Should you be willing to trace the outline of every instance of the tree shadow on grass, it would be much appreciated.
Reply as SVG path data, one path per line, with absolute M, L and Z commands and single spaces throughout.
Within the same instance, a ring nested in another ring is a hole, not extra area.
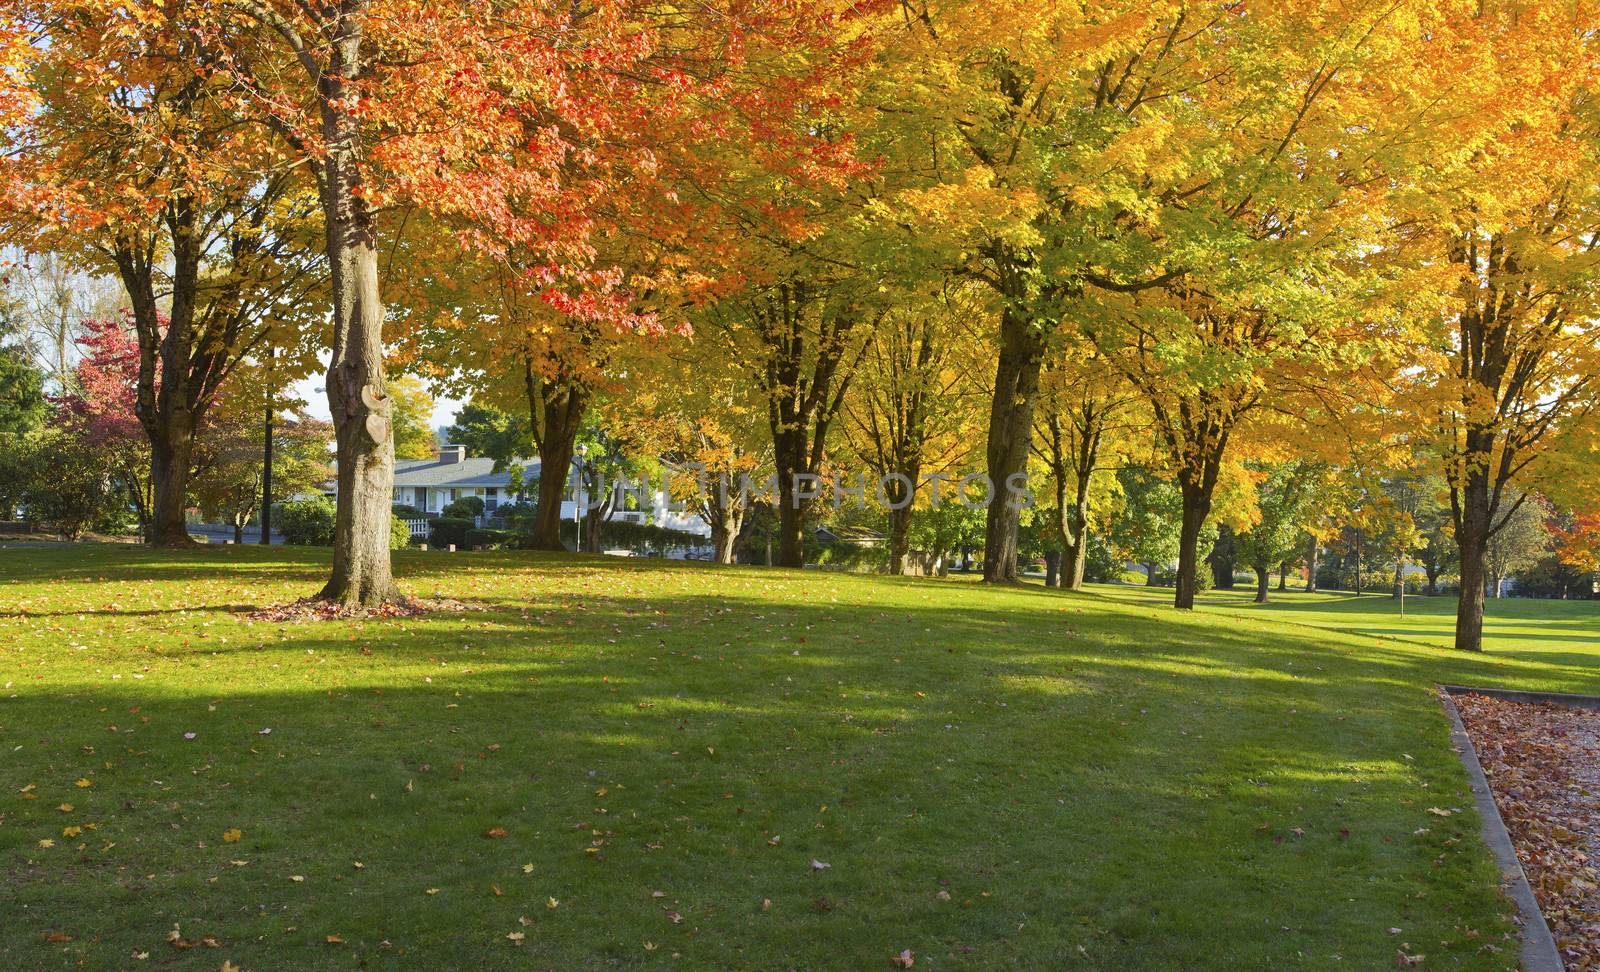
M 1508 928 L 1470 811 L 1440 819 L 1426 809 L 1471 805 L 1431 685 L 1442 680 L 1585 691 L 1596 678 L 1531 661 L 1332 639 L 1312 628 L 1242 627 L 1225 616 L 1160 614 L 1038 589 L 997 592 L 935 582 L 883 581 L 868 604 L 850 602 L 866 581 L 777 572 L 728 571 L 715 592 L 673 589 L 709 569 L 556 561 L 529 572 L 529 597 L 478 594 L 461 568 L 427 574 L 486 610 L 400 621 L 216 625 L 229 644 L 160 644 L 146 680 L 115 682 L 104 660 L 69 684 L 23 685 L 0 704 L 0 737 L 20 787 L 35 782 L 39 800 L 7 803 L 0 831 L 0 864 L 20 919 L 0 926 L 0 955 L 25 968 L 55 954 L 38 936 L 64 927 L 90 965 L 117 965 L 135 948 L 157 949 L 174 922 L 193 935 L 216 930 L 243 967 L 347 968 L 354 958 L 445 965 L 588 967 L 645 962 L 645 940 L 697 967 L 871 968 L 904 946 L 956 968 L 1058 968 L 1066 955 L 1100 967 L 1273 967 L 1285 954 L 1362 968 L 1393 964 L 1392 924 L 1470 967 L 1491 965 L 1465 931 L 1492 937 Z M 636 593 L 612 588 L 654 571 L 662 583 Z M 90 840 L 59 833 L 77 819 L 98 824 Z M 509 573 L 523 565 L 502 557 L 480 563 Z M 525 948 L 513 954 L 506 933 L 526 932 Z

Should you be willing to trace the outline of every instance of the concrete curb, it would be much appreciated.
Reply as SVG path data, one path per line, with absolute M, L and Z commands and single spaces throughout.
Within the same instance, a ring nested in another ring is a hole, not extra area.
M 1478 689 L 1440 685 L 1440 700 L 1451 722 L 1452 741 L 1467 771 L 1482 824 L 1483 838 L 1496 858 L 1506 887 L 1519 909 L 1523 933 L 1520 959 L 1524 972 L 1564 972 L 1564 965 L 1554 939 L 1519 862 L 1511 839 L 1494 801 L 1491 789 L 1452 695 L 1473 693 L 1520 702 L 1556 701 L 1560 699 L 1586 699 L 1590 704 L 1582 707 L 1600 709 L 1600 698 Z

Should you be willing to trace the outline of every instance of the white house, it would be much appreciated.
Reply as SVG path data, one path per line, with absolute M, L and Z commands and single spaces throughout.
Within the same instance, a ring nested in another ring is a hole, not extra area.
M 438 513 L 452 501 L 471 495 L 482 499 L 486 515 L 501 505 L 517 501 L 510 488 L 511 470 L 495 472 L 493 459 L 467 457 L 465 445 L 442 445 L 437 457 L 425 460 L 396 460 L 393 504 L 410 506 L 427 513 Z M 681 502 L 673 501 L 658 484 L 652 484 L 647 494 L 637 489 L 619 497 L 610 518 L 615 520 L 650 524 L 709 537 L 709 526 Z M 583 504 L 582 516 L 587 517 L 592 504 L 582 486 L 576 461 L 570 475 L 561 515 L 564 520 L 577 520 Z M 512 465 L 521 469 L 521 479 L 532 499 L 541 467 L 538 459 L 514 460 Z M 609 484 L 614 489 L 620 489 L 620 484 Z

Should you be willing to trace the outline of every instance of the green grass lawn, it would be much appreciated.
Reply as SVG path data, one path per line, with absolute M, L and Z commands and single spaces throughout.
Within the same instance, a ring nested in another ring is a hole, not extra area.
M 1345 592 L 1307 594 L 1302 591 L 1271 592 L 1267 605 L 1254 604 L 1254 589 L 1241 587 L 1231 591 L 1209 591 L 1199 598 L 1200 609 L 1237 618 L 1302 624 L 1390 640 L 1446 647 L 1453 645 L 1457 600 L 1453 597 L 1406 596 L 1403 606 L 1387 593 L 1355 595 Z M 1600 601 L 1505 598 L 1487 601 L 1484 648 L 1489 652 L 1575 668 L 1572 677 L 1585 678 L 1585 670 L 1600 664 Z M 1104 585 L 1093 587 L 1095 591 L 1129 603 L 1168 604 L 1172 590 Z
M 0 968 L 354 969 L 875 969 L 909 947 L 919 969 L 1392 968 L 1400 942 L 1427 956 L 1425 968 L 1503 969 L 1515 965 L 1509 919 L 1432 686 L 1441 681 L 1600 691 L 1600 669 L 1587 664 L 1594 616 L 1497 623 L 1490 637 L 1519 633 L 1513 651 L 1466 658 L 1426 644 L 1439 620 L 1416 620 L 1418 641 L 1379 640 L 1285 621 L 1369 627 L 1333 599 L 1261 610 L 1234 603 L 1188 616 L 1119 598 L 939 582 L 521 554 L 401 553 L 396 567 L 413 593 L 471 599 L 481 610 L 416 619 L 286 624 L 247 621 L 242 614 L 314 591 L 326 567 L 322 554 L 237 546 L 177 554 L 96 546 L 0 553 Z M 176 925 L 190 950 L 165 941 Z

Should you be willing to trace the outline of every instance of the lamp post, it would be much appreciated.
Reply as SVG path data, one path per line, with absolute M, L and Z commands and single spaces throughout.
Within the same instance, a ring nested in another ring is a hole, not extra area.
M 574 490 L 575 523 L 576 527 L 575 540 L 575 552 L 582 552 L 582 540 L 583 512 L 587 500 L 586 487 L 583 476 L 583 471 L 586 466 L 585 459 L 588 450 L 586 444 L 579 444 L 575 450 L 578 457 L 579 480 L 577 486 Z
M 271 521 L 274 407 L 273 394 L 273 373 L 275 361 L 275 348 L 269 348 L 268 354 L 266 392 L 262 481 L 262 506 L 260 518 L 260 545 L 270 545 Z

